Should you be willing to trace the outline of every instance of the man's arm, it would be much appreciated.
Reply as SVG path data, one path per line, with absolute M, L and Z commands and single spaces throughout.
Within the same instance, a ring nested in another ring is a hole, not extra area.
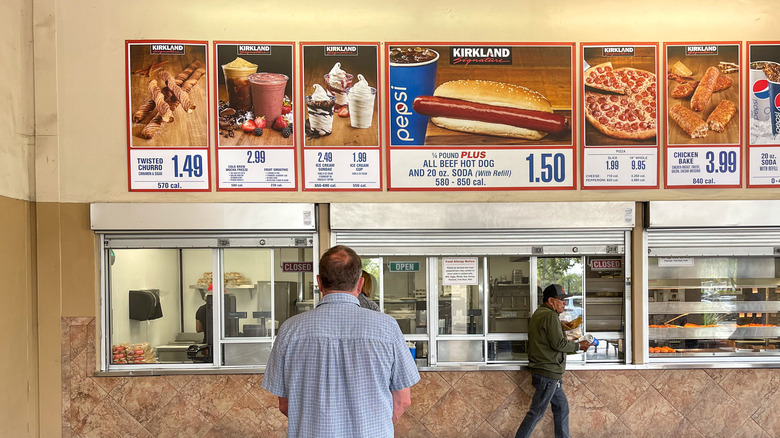
M 284 397 L 278 397 L 279 399 L 279 408 L 280 412 L 284 414 L 286 416 L 288 416 L 288 398 Z
M 393 402 L 393 412 L 392 421 L 394 425 L 410 405 L 411 405 L 410 388 L 407 387 L 396 391 L 391 391 Z

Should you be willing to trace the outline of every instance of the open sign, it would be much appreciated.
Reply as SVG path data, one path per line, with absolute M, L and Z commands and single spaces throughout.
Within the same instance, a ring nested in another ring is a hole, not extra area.
M 618 271 L 623 269 L 623 263 L 621 259 L 593 259 L 590 263 L 592 270 L 597 271 Z

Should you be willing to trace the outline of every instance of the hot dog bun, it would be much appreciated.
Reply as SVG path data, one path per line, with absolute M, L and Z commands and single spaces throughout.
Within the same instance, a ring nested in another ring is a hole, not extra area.
M 541 94 L 522 86 L 499 82 L 480 80 L 454 80 L 440 85 L 434 92 L 434 96 L 497 106 L 532 110 L 553 113 L 550 102 Z M 546 132 L 529 129 L 498 123 L 443 117 L 432 117 L 431 121 L 439 127 L 463 132 L 516 138 L 534 140 L 538 140 L 546 136 Z

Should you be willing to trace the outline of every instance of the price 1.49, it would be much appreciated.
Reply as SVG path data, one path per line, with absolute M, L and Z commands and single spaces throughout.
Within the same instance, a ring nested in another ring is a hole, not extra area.
M 193 177 L 201 177 L 203 174 L 203 157 L 200 155 L 183 155 L 184 159 L 180 171 L 179 165 L 180 155 L 174 155 L 171 159 L 174 165 L 173 172 L 173 176 L 178 178 L 186 176 L 190 178 Z

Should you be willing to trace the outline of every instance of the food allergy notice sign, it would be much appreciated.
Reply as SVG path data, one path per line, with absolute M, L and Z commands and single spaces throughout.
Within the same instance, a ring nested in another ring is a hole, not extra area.
M 380 126 L 378 106 L 380 102 L 378 94 L 379 64 L 379 44 L 322 43 L 316 44 L 303 43 L 301 48 L 302 56 L 302 72 L 301 76 L 303 95 L 300 105 L 304 109 L 303 170 L 304 190 L 349 190 L 353 191 L 382 190 Z
M 478 285 L 478 258 L 442 258 L 442 285 Z
M 388 182 L 390 190 L 439 190 L 572 189 L 576 186 L 574 139 L 574 85 L 573 68 L 574 44 L 534 44 L 530 45 L 475 43 L 386 43 L 387 87 Z M 539 65 L 544 65 L 545 71 L 540 75 Z
M 208 105 L 207 48 L 206 42 L 178 41 L 144 41 L 126 41 L 126 91 L 128 154 L 128 182 L 130 191 L 210 191 Z

